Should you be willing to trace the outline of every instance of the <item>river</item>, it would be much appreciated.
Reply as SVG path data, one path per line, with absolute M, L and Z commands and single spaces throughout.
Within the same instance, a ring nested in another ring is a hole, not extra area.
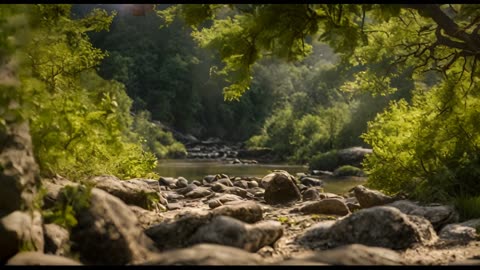
M 181 176 L 190 181 L 203 179 L 205 175 L 225 174 L 229 176 L 234 176 L 257 177 L 261 178 L 268 174 L 274 170 L 284 170 L 295 176 L 296 173 L 308 173 L 308 167 L 299 165 L 277 164 L 229 164 L 221 161 L 209 160 L 198 160 L 159 160 L 156 171 L 160 176 L 169 177 L 177 177 Z M 323 188 L 325 192 L 330 192 L 340 194 L 344 193 L 353 187 L 364 182 L 366 178 L 354 177 L 348 177 L 340 179 L 322 178 L 325 184 Z

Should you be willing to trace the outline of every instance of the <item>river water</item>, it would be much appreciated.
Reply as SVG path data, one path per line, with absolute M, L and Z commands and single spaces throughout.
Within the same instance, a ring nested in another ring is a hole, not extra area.
M 261 178 L 268 174 L 274 170 L 284 170 L 295 176 L 296 173 L 309 173 L 308 167 L 299 165 L 277 164 L 229 164 L 221 161 L 209 160 L 159 160 L 156 171 L 160 176 L 169 177 L 177 177 L 181 176 L 190 181 L 203 179 L 205 175 L 225 174 L 231 177 L 234 176 L 257 177 Z M 325 192 L 330 192 L 340 194 L 344 193 L 353 187 L 364 182 L 366 178 L 354 177 L 348 177 L 340 179 L 321 178 L 325 184 L 323 188 Z

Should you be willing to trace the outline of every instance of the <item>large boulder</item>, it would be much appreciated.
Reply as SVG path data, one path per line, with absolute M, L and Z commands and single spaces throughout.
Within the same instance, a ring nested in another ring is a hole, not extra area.
M 282 204 L 294 202 L 301 200 L 302 198 L 301 194 L 295 182 L 295 178 L 286 171 L 277 171 L 265 176 L 262 180 L 263 186 L 266 186 L 264 197 L 266 203 L 271 205 L 278 204 Z
M 344 201 L 334 198 L 329 199 L 325 199 L 307 204 L 303 206 L 299 209 L 301 213 L 308 214 L 315 214 L 336 215 L 341 216 L 348 215 L 350 212 L 347 206 Z
M 124 202 L 104 191 L 96 188 L 91 189 L 90 203 L 89 207 L 78 212 L 76 216 L 78 223 L 71 231 L 71 239 L 73 242 L 72 251 L 79 253 L 81 262 L 88 264 L 109 264 L 120 265 L 142 261 L 146 260 L 152 252 L 156 251 L 154 244 L 144 233 L 134 213 Z
M 218 207 L 212 210 L 212 213 L 216 216 L 222 215 L 232 217 L 247 223 L 254 223 L 260 221 L 263 217 L 263 213 L 262 209 L 259 204 L 252 201 L 236 201 L 233 203 L 229 204 Z
M 19 210 L 23 211 L 32 208 L 37 186 L 41 183 L 38 175 L 39 169 L 34 159 L 31 140 L 28 123 L 26 122 L 17 123 L 13 122 L 7 124 L 5 128 L 0 128 L 0 218 L 13 212 Z M 4 82 L 0 80 L 0 85 Z M 4 62 L 2 67 L 4 68 Z
M 248 252 L 242 249 L 216 244 L 198 244 L 191 247 L 164 252 L 153 257 L 148 261 L 141 264 L 144 265 L 257 265 L 262 263 L 262 259 L 259 255 Z
M 130 210 L 134 213 L 140 225 L 143 229 L 145 229 L 155 224 L 157 224 L 163 221 L 164 217 L 163 216 L 160 212 L 154 211 L 149 211 L 137 206 L 131 205 L 129 205 Z
M 41 183 L 42 187 L 45 191 L 46 192 L 44 197 L 43 198 L 43 208 L 46 209 L 53 207 L 55 203 L 58 199 L 61 192 L 64 187 L 69 186 L 75 187 L 79 185 L 79 184 L 71 181 L 58 175 L 54 177 L 49 179 L 42 179 Z
M 332 265 L 404 265 L 403 260 L 399 254 L 399 253 L 389 249 L 378 247 L 371 247 L 359 244 L 351 244 L 324 251 L 310 252 L 296 256 L 289 260 L 284 261 L 282 264 L 288 265 L 290 261 L 295 262 L 303 262 L 304 265 L 311 265 L 321 263 Z
M 64 228 L 56 224 L 43 224 L 44 238 L 45 245 L 44 247 L 44 251 L 46 254 L 50 254 L 62 256 L 67 254 L 69 251 L 70 233 Z
M 76 265 L 83 265 L 78 262 L 68 258 L 55 255 L 45 254 L 38 252 L 22 252 L 17 254 L 9 260 L 6 264 L 9 265 L 20 265 L 39 266 L 62 265 L 66 266 L 71 265 L 71 266 Z
M 1 241 L 0 248 L 0 264 L 22 250 L 33 250 L 43 252 L 44 248 L 44 244 L 42 223 L 42 219 L 39 212 L 27 213 L 25 212 L 15 211 L 0 219 L 0 237 Z
M 362 185 L 359 185 L 353 188 L 353 190 L 354 194 L 362 208 L 367 208 L 375 206 L 379 206 L 387 204 L 393 202 L 394 200 L 393 198 L 380 192 L 376 190 L 372 190 L 367 188 Z
M 189 245 L 201 243 L 211 243 L 240 248 L 250 252 L 256 252 L 261 248 L 268 245 L 273 245 L 283 234 L 283 228 L 281 223 L 273 221 L 265 221 L 250 225 L 233 218 L 225 216 L 217 216 L 212 219 L 211 222 L 199 228 L 192 236 L 189 240 Z
M 299 242 L 303 245 L 314 247 L 325 245 L 334 247 L 349 244 L 359 244 L 395 249 L 405 249 L 411 247 L 416 244 L 429 245 L 435 243 L 438 238 L 430 222 L 422 217 L 416 216 L 409 216 L 392 207 L 379 206 L 360 210 L 334 223 L 322 223 L 321 226 L 315 226 L 308 230 L 304 235 L 299 238 Z
M 120 180 L 114 176 L 104 175 L 106 176 L 98 176 L 91 179 L 96 188 L 103 190 L 114 196 L 119 198 L 128 205 L 135 205 L 147 209 L 155 209 L 158 203 L 166 206 L 167 202 L 160 192 L 158 181 L 152 180 L 156 182 L 156 187 L 150 182 L 142 180 L 144 179 Z
M 453 206 L 440 205 L 422 206 L 410 201 L 406 200 L 400 200 L 387 205 L 398 209 L 402 212 L 409 215 L 415 215 L 423 217 L 430 221 L 435 229 L 437 231 L 447 224 L 458 222 L 459 217 L 458 213 Z
M 459 223 L 453 224 L 449 224 L 445 226 L 440 230 L 439 235 L 441 239 L 457 241 L 461 242 L 465 242 L 477 240 L 480 240 L 480 234 L 477 233 L 477 231 L 480 227 L 480 219 L 474 219 Z

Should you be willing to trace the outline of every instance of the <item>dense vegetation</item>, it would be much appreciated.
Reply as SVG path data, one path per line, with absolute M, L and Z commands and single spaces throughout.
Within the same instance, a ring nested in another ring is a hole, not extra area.
M 404 192 L 422 200 L 456 200 L 458 204 L 477 200 L 480 190 L 479 126 L 480 108 L 477 61 L 480 37 L 479 6 L 471 4 L 439 5 L 314 4 L 296 5 L 242 4 L 234 5 L 207 4 L 203 5 L 160 5 L 141 16 L 134 16 L 114 5 L 72 5 L 11 5 L 2 7 L 2 61 L 14 54 L 21 83 L 2 83 L 0 121 L 2 129 L 21 118 L 29 121 L 37 159 L 44 175 L 59 173 L 71 178 L 107 173 L 123 178 L 145 176 L 155 167 L 156 157 L 183 157 L 186 149 L 150 121 L 157 120 L 178 130 L 201 138 L 218 137 L 232 141 L 246 141 L 251 148 L 271 148 L 279 159 L 302 163 L 327 159 L 330 150 L 360 145 L 374 148 L 364 165 L 371 186 L 392 193 Z

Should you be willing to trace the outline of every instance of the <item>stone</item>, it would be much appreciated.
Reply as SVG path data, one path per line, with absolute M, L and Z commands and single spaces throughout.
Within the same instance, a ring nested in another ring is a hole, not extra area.
M 304 177 L 300 178 L 301 185 L 302 184 L 308 187 L 315 186 L 323 186 L 324 184 L 324 182 L 322 180 L 311 177 Z
M 221 178 L 217 180 L 217 183 L 219 183 L 229 187 L 232 187 L 233 185 L 233 184 L 229 178 Z
M 201 243 L 211 243 L 241 248 L 250 252 L 255 252 L 264 246 L 273 245 L 283 234 L 283 227 L 279 222 L 271 221 L 260 222 L 252 225 L 250 225 L 233 218 L 225 216 L 215 216 L 211 222 L 199 228 L 189 241 L 190 245 Z
M 66 255 L 69 251 L 70 233 L 64 228 L 56 224 L 43 224 L 44 238 L 44 252 L 47 254 L 51 254 L 55 255 L 62 256 Z
M 188 186 L 188 180 L 183 177 L 178 177 L 176 182 L 175 185 L 178 188 L 183 188 Z
M 438 239 L 437 235 L 429 221 L 419 216 L 409 216 L 392 207 L 382 206 L 379 206 L 360 210 L 327 226 L 319 227 L 313 227 L 305 232 L 305 234 L 299 238 L 299 242 L 303 245 L 314 247 L 325 244 L 330 247 L 335 247 L 354 243 L 370 246 L 382 247 L 392 249 L 405 249 L 417 244 L 424 245 L 430 245 L 435 243 Z
M 194 180 L 193 179 L 192 184 L 194 184 L 198 186 L 202 186 L 202 183 L 198 180 Z
M 459 218 L 458 213 L 453 206 L 440 205 L 428 206 L 421 206 L 413 202 L 406 200 L 399 200 L 387 205 L 398 209 L 402 212 L 409 215 L 415 215 L 420 216 L 425 218 L 431 222 L 436 231 L 438 231 L 447 224 L 458 222 Z
M 159 180 L 159 184 L 163 186 L 172 187 L 176 186 L 176 181 L 178 180 L 172 177 L 160 177 Z
M 208 183 L 211 183 L 217 180 L 218 179 L 216 175 L 208 175 L 204 177 L 203 180 L 204 180 Z
M 220 265 L 257 265 L 262 263 L 262 259 L 259 255 L 248 252 L 242 249 L 216 244 L 198 244 L 191 247 L 169 251 L 157 255 L 148 261 L 141 264 L 146 265 Z
M 319 195 L 320 193 L 317 188 L 311 187 L 313 188 L 309 188 L 302 193 L 303 202 L 304 201 L 315 201 L 320 200 L 320 196 Z
M 63 265 L 67 266 L 82 265 L 82 264 L 69 258 L 63 257 L 56 255 L 44 254 L 40 252 L 20 252 L 13 257 L 7 261 L 6 265 L 19 265 L 42 266 L 59 265 L 57 266 Z
M 333 193 L 323 192 L 319 193 L 320 200 L 321 199 L 332 199 L 330 198 L 344 199 L 343 197 Z
M 335 215 L 342 216 L 350 214 L 349 210 L 345 203 L 341 200 L 334 198 L 330 199 L 325 199 L 307 204 L 303 206 L 299 209 L 301 213 L 308 214 L 316 214 Z
M 127 204 L 134 205 L 147 209 L 152 209 L 156 208 L 158 203 L 165 205 L 167 202 L 160 192 L 159 186 L 153 188 L 150 183 L 146 182 L 141 179 L 121 180 L 114 176 L 105 175 L 91 178 L 91 180 L 95 185 L 96 188 L 103 190 L 116 197 L 117 197 Z
M 478 228 L 480 228 L 480 219 L 474 219 L 459 223 L 453 224 L 449 224 L 445 226 L 440 230 L 439 235 L 441 239 L 449 240 L 453 240 L 461 242 L 467 242 L 476 240 L 480 240 L 480 236 L 477 232 Z
M 361 209 L 362 209 L 360 205 L 358 203 L 354 203 L 348 202 L 346 204 L 348 208 L 350 211 L 351 212 L 357 211 Z
M 0 237 L 1 241 L 0 248 L 0 262 L 4 262 L 22 249 L 20 248 L 26 248 L 35 250 L 40 252 L 44 252 L 44 244 L 42 222 L 40 213 L 36 212 L 30 214 L 25 212 L 15 211 L 0 219 Z
M 239 196 L 232 194 L 222 194 L 221 196 L 214 198 L 210 199 L 207 203 L 211 209 L 213 209 L 222 205 L 228 202 L 235 201 L 242 201 L 242 198 Z
M 301 194 L 295 182 L 295 178 L 289 174 L 285 171 L 277 171 L 266 176 L 262 179 L 262 183 L 266 183 L 266 187 L 264 197 L 266 203 L 271 205 L 278 204 L 283 204 L 295 202 L 301 200 Z
M 367 188 L 362 185 L 359 185 L 355 187 L 354 186 L 353 191 L 359 203 L 362 208 L 368 208 L 370 207 L 384 205 L 393 202 L 394 200 L 393 198 L 382 193 L 376 190 L 372 190 Z
M 259 187 L 259 185 L 257 181 L 247 181 L 247 187 L 248 189 L 255 188 Z
M 177 210 L 182 208 L 184 206 L 180 203 L 170 203 L 168 204 L 167 205 L 167 209 L 171 211 L 173 210 Z
M 205 197 L 211 194 L 213 192 L 208 189 L 204 187 L 198 187 L 193 190 L 189 192 L 186 194 L 185 195 L 186 198 L 191 198 L 193 199 Z
M 145 229 L 155 224 L 162 222 L 164 218 L 162 214 L 156 211 L 149 211 L 137 206 L 129 205 L 130 210 L 134 213 L 140 225 L 143 229 Z M 169 203 L 167 206 L 170 205 Z
M 234 182 L 233 185 L 244 189 L 248 189 L 249 187 L 248 183 L 250 182 L 243 180 L 238 180 Z
M 254 223 L 262 220 L 263 216 L 263 211 L 259 204 L 252 201 L 244 201 L 246 202 L 241 201 L 237 202 L 232 205 L 224 205 L 216 208 L 211 211 L 216 216 L 222 215 L 232 217 L 247 223 Z
M 193 184 L 190 184 L 186 187 L 177 189 L 174 191 L 181 195 L 185 195 L 190 192 L 199 187 Z
M 80 261 L 86 264 L 110 264 L 121 265 L 143 261 L 149 258 L 152 252 L 156 251 L 154 244 L 144 233 L 142 228 L 134 213 L 123 201 L 100 189 L 95 188 L 91 189 L 90 206 L 77 213 L 78 224 L 71 230 L 72 252 L 78 252 L 80 256 Z
M 185 196 L 169 191 L 171 192 L 166 192 L 165 195 L 168 202 L 175 202 L 179 200 L 181 200 L 185 198 Z
M 264 196 L 265 192 L 266 191 L 262 188 L 258 187 L 254 188 L 252 188 L 247 190 L 247 192 L 251 194 L 256 198 L 260 198 Z

